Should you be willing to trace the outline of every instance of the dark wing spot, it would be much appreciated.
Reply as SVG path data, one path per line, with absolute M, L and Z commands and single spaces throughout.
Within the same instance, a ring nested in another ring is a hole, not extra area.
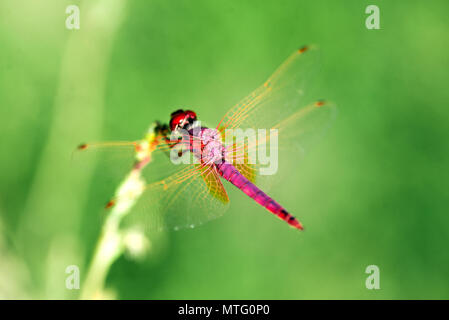
M 324 100 L 320 100 L 316 102 L 315 101 L 315 106 L 318 107 L 320 107 L 324 105 L 325 103 L 325 101 Z
M 299 49 L 298 50 L 299 53 L 303 53 L 308 50 L 308 47 L 306 46 L 304 46 Z
M 113 200 L 111 200 L 105 205 L 105 209 L 108 209 L 114 206 L 115 205 L 115 201 Z

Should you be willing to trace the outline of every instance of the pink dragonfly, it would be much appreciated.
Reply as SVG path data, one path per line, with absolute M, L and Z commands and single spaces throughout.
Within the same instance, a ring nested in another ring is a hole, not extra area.
M 316 58 L 316 49 L 312 47 L 302 47 L 291 55 L 269 78 L 266 82 L 228 111 L 215 128 L 210 129 L 198 123 L 196 113 L 189 110 L 179 110 L 172 113 L 169 125 L 157 125 L 151 139 L 147 138 L 135 141 L 86 144 L 80 146 L 79 150 L 106 150 L 115 149 L 121 152 L 125 149 L 129 150 L 130 159 L 134 159 L 133 170 L 142 170 L 148 183 L 142 196 L 130 216 L 139 223 L 143 222 L 152 229 L 158 229 L 162 226 L 176 229 L 195 226 L 222 215 L 228 206 L 229 198 L 223 183 L 227 181 L 270 212 L 296 229 L 303 229 L 302 224 L 286 209 L 262 190 L 261 185 L 269 186 L 273 180 L 280 179 L 280 174 L 261 175 L 262 164 L 249 158 L 252 152 L 270 144 L 270 155 L 273 151 L 278 154 L 279 164 L 279 171 L 289 172 L 293 167 L 284 167 L 284 160 L 297 159 L 298 151 L 303 151 L 313 139 L 323 132 L 335 114 L 335 107 L 316 96 L 309 84 L 317 69 L 313 62 Z M 230 129 L 266 129 L 275 134 L 255 141 L 227 141 L 226 134 Z M 177 155 L 181 159 L 194 159 L 189 163 L 175 164 L 166 154 Z M 111 208 L 118 199 L 114 199 L 106 205 Z M 140 154 L 136 161 L 136 154 Z

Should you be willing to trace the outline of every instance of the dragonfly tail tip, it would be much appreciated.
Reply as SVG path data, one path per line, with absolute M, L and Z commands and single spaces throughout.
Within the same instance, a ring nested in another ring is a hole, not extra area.
M 295 222 L 290 225 L 296 229 L 301 230 L 299 231 L 304 231 L 304 227 L 303 226 L 299 221 L 295 219 Z

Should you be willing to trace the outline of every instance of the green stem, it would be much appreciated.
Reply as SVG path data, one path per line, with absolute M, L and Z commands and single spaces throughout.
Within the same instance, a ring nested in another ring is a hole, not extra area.
M 136 154 L 137 163 L 116 190 L 114 198 L 111 203 L 112 209 L 106 219 L 89 268 L 86 279 L 84 283 L 80 297 L 82 299 L 100 299 L 105 297 L 103 288 L 107 274 L 112 264 L 124 251 L 128 244 L 126 238 L 128 232 L 120 229 L 120 223 L 123 217 L 128 214 L 145 189 L 145 182 L 141 176 L 141 171 L 151 160 L 151 155 L 152 149 L 146 149 L 142 152 L 140 160 L 138 154 Z M 157 140 L 156 123 L 149 128 L 146 138 L 141 141 L 142 150 L 144 145 L 151 146 Z
M 103 290 L 105 279 L 111 265 L 122 253 L 124 249 L 122 237 L 119 231 L 119 227 L 121 216 L 113 211 L 107 218 L 103 226 L 101 235 L 97 244 L 94 254 L 86 279 L 83 286 L 80 298 L 83 299 L 97 299 L 103 297 Z

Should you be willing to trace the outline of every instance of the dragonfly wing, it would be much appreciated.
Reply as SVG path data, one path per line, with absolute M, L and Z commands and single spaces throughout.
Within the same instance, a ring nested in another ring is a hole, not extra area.
M 71 169 L 77 171 L 92 172 L 92 185 L 94 192 L 92 193 L 93 201 L 99 207 L 106 205 L 113 195 L 116 187 L 120 182 L 131 170 L 135 162 L 136 156 L 136 148 L 137 142 L 131 141 L 121 141 L 119 142 L 86 143 L 81 145 L 72 152 L 71 161 Z M 84 188 L 87 186 L 81 186 Z
M 220 122 L 218 128 L 222 131 L 226 129 L 246 128 L 261 129 L 269 129 L 277 123 L 293 114 L 300 109 L 314 102 L 323 98 L 316 83 L 319 67 L 317 49 L 313 47 L 305 47 L 294 52 L 263 84 L 229 110 Z
M 257 163 L 254 163 L 250 161 L 248 153 L 248 145 L 243 143 L 234 143 L 227 147 L 226 161 L 234 164 L 235 168 L 246 178 L 251 182 L 255 183 L 258 172 L 258 167 Z
M 157 181 L 170 175 L 165 164 L 169 159 L 169 152 L 175 144 L 170 142 L 165 142 L 164 137 L 154 136 L 148 136 L 141 140 L 131 141 L 117 141 L 86 143 L 80 144 L 72 153 L 71 160 L 71 167 L 75 170 L 88 170 L 93 171 L 95 186 L 95 194 L 96 200 L 104 205 L 115 198 L 114 193 L 120 184 L 129 175 L 131 171 L 140 168 L 141 173 L 151 163 L 151 169 L 147 175 L 143 175 L 146 183 Z
M 258 153 L 263 144 L 267 154 L 276 151 L 278 156 L 278 160 L 281 164 L 285 158 L 295 158 L 311 146 L 316 139 L 323 133 L 335 117 L 335 108 L 332 104 L 322 100 L 322 93 L 316 83 L 318 72 L 318 55 L 315 47 L 304 47 L 293 53 L 273 74 L 266 82 L 232 108 L 221 121 L 218 128 L 225 137 L 229 134 L 235 134 L 237 129 L 245 130 L 252 129 L 257 136 L 256 141 L 252 143 L 247 141 L 227 145 L 228 152 L 233 153 L 240 152 L 240 156 L 236 157 L 242 162 L 243 157 L 241 151 L 257 155 L 257 161 L 249 161 L 245 160 L 239 165 L 242 170 L 250 175 L 255 171 L 259 177 L 264 165 L 260 163 Z M 266 130 L 264 138 L 259 135 L 259 129 Z M 279 164 L 278 169 L 282 171 L 285 167 Z M 272 180 L 272 174 L 268 174 L 271 178 L 263 180 Z M 280 178 L 276 175 L 275 180 Z M 257 176 L 256 181 L 261 179 Z
M 173 229 L 192 228 L 210 220 L 221 216 L 227 209 L 229 202 L 228 196 L 223 186 L 218 173 L 214 166 L 204 166 L 197 164 L 190 164 L 188 165 L 178 165 L 178 171 L 166 178 L 148 185 L 144 193 L 127 219 L 127 223 L 143 225 L 151 232 L 163 229 Z

